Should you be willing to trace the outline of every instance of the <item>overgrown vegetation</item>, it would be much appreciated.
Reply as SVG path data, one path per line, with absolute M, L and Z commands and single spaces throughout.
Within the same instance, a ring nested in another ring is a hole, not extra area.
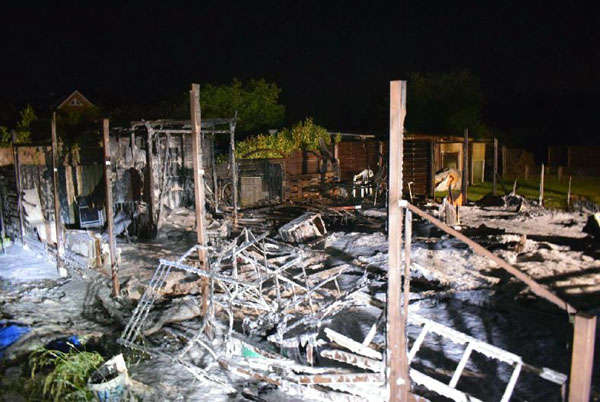
M 75 401 L 93 401 L 93 395 L 87 388 L 87 381 L 89 377 L 103 362 L 103 357 L 96 352 L 79 351 L 73 347 L 67 352 L 48 349 L 41 347 L 30 354 L 29 362 L 33 383 L 29 400 L 36 401 L 64 401 L 68 402 Z
M 279 103 L 279 97 L 281 90 L 275 83 L 267 82 L 263 79 L 251 80 L 245 83 L 235 78 L 229 85 L 216 85 L 206 84 L 201 86 L 200 97 L 200 102 L 202 109 L 202 116 L 208 118 L 233 117 L 237 110 L 239 121 L 236 129 L 241 132 L 255 132 L 272 128 L 278 128 L 283 124 L 285 113 L 285 107 Z M 189 116 L 189 99 L 185 105 Z
M 462 135 L 464 128 L 469 128 L 471 138 L 478 138 L 488 135 L 490 130 L 483 122 L 482 118 L 484 103 L 484 95 L 478 78 L 466 71 L 443 73 L 413 73 L 409 75 L 408 86 L 406 127 L 410 133 L 424 133 L 454 135 Z
M 327 145 L 331 144 L 332 140 L 331 136 L 326 129 L 314 123 L 312 118 L 306 118 L 305 120 L 298 123 L 291 128 L 285 128 L 276 133 L 270 134 L 263 134 L 257 135 L 236 143 L 236 157 L 259 158 L 277 158 L 287 156 L 292 152 L 298 150 L 319 150 L 321 141 Z M 332 139 L 339 143 L 339 135 Z
M 34 109 L 29 105 L 28 105 L 19 112 L 19 120 L 16 125 L 15 129 L 17 142 L 22 143 L 31 142 L 31 125 L 37 118 Z M 12 134 L 6 126 L 0 126 L 0 146 L 10 146 L 12 141 Z

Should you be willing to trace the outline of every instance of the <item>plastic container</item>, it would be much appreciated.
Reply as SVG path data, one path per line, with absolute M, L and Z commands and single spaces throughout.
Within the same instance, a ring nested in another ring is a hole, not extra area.
M 90 377 L 88 381 L 88 387 L 98 402 L 120 402 L 126 400 L 129 379 L 127 369 L 122 354 L 119 354 L 108 361 L 95 371 Z

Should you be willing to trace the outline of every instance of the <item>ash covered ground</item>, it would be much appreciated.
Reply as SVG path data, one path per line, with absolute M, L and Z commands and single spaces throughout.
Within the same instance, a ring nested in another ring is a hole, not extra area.
M 380 384 L 359 384 L 343 387 L 316 386 L 316 394 L 302 393 L 287 383 L 275 384 L 264 378 L 234 375 L 231 367 L 245 367 L 248 361 L 247 343 L 286 358 L 280 361 L 260 361 L 266 368 L 251 364 L 254 373 L 269 373 L 284 369 L 297 374 L 310 367 L 318 375 L 328 368 L 350 374 L 354 367 L 320 356 L 320 352 L 332 347 L 325 328 L 362 343 L 375 323 L 376 330 L 369 347 L 379 353 L 385 350 L 385 326 L 379 318 L 385 313 L 388 263 L 385 209 L 366 209 L 351 220 L 327 220 L 328 234 L 297 249 L 307 254 L 303 261 L 310 277 L 336 268 L 336 283 L 329 283 L 313 303 L 326 306 L 329 298 L 349 293 L 349 297 L 325 315 L 307 304 L 285 314 L 258 314 L 249 307 L 235 310 L 231 329 L 245 337 L 241 340 L 224 342 L 218 334 L 228 332 L 226 308 L 215 307 L 215 334 L 207 348 L 194 345 L 179 363 L 176 358 L 189 339 L 203 327 L 199 314 L 199 279 L 173 271 L 165 286 L 169 290 L 154 304 L 147 321 L 155 331 L 147 335 L 147 342 L 163 350 L 152 358 L 116 343 L 162 257 L 174 261 L 195 243 L 194 214 L 185 210 L 172 211 L 155 242 L 121 244 L 120 274 L 124 293 L 119 299 L 110 298 L 110 281 L 103 272 L 73 271 L 69 278 L 58 278 L 52 259 L 44 260 L 31 251 L 12 246 L 0 259 L 2 321 L 30 327 L 31 331 L 2 352 L 2 395 L 6 401 L 27 400 L 15 385 L 26 373 L 26 359 L 28 352 L 57 338 L 76 335 L 108 358 L 124 350 L 131 378 L 144 385 L 137 397 L 144 400 L 235 400 L 380 399 L 384 393 Z M 467 246 L 425 222 L 416 220 L 413 227 L 410 306 L 409 311 L 522 357 L 526 363 L 568 374 L 572 328 L 566 312 L 532 294 L 526 286 L 488 260 L 472 252 Z M 600 266 L 598 243 L 582 232 L 588 216 L 585 212 L 560 212 L 531 207 L 525 214 L 502 207 L 469 206 L 460 208 L 461 231 L 544 285 L 577 308 L 598 315 L 600 311 Z M 510 366 L 474 353 L 466 366 L 457 388 L 482 400 L 499 400 L 513 371 Z M 436 335 L 428 335 L 410 366 L 447 384 L 466 347 Z M 524 371 L 517 384 L 512 400 L 562 400 L 560 387 Z M 294 324 L 303 314 L 316 317 L 313 323 L 299 325 L 278 339 L 282 317 Z M 415 383 L 412 390 L 431 400 L 447 400 Z M 593 398 L 599 398 L 600 369 L 596 352 Z M 420 326 L 408 325 L 409 349 L 420 333 Z M 271 293 L 271 299 L 293 297 Z M 308 344 L 313 351 L 313 359 L 308 358 Z M 230 367 L 224 367 L 225 356 Z

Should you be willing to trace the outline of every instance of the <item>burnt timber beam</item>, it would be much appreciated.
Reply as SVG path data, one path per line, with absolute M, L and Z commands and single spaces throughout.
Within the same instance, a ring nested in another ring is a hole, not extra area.
M 106 199 L 105 204 L 107 219 L 111 265 L 112 289 L 113 296 L 116 297 L 120 294 L 120 284 L 118 276 L 118 267 L 116 259 L 116 251 L 114 234 L 113 221 L 112 192 L 112 172 L 110 154 L 109 121 L 108 119 L 103 119 L 103 140 L 104 162 L 105 193 Z
M 190 107 L 191 113 L 192 135 L 193 168 L 194 178 L 194 190 L 195 202 L 196 224 L 198 251 L 199 260 L 201 269 L 208 272 L 207 255 L 206 248 L 207 240 L 205 220 L 205 215 L 204 172 L 202 166 L 201 128 L 200 89 L 199 84 L 192 84 L 190 95 Z M 202 316 L 205 317 L 208 309 L 208 301 L 209 283 L 207 278 L 203 278 L 201 286 L 202 292 Z
M 387 373 L 388 401 L 407 401 L 410 385 L 408 374 L 408 360 L 406 348 L 406 321 L 401 304 L 401 288 L 402 284 L 401 275 L 402 219 L 402 210 L 399 204 L 402 198 L 403 178 L 402 174 L 403 158 L 404 121 L 406 114 L 406 81 L 390 81 L 390 90 L 389 179 L 389 212 L 388 216 L 389 258 L 388 284 L 387 297 L 388 304 L 387 319 Z
M 62 275 L 63 265 L 62 257 L 63 251 L 63 245 L 60 208 L 59 189 L 59 181 L 57 164 L 58 156 L 57 130 L 56 123 L 56 112 L 53 112 L 52 116 L 51 125 L 52 151 L 53 188 L 54 208 L 55 227 L 56 235 L 56 247 L 57 269 Z

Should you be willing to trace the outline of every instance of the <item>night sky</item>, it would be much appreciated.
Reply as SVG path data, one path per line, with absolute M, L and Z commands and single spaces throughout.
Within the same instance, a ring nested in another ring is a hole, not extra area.
M 387 125 L 387 93 L 389 80 L 405 78 L 408 72 L 439 72 L 466 69 L 480 78 L 486 99 L 483 121 L 515 138 L 525 132 L 534 133 L 542 143 L 600 143 L 597 120 L 600 91 L 598 72 L 600 47 L 599 14 L 592 2 L 562 1 L 385 1 L 245 1 L 147 2 L 50 2 L 22 1 L 0 4 L 0 37 L 2 53 L 0 64 L 0 101 L 21 104 L 29 101 L 36 105 L 79 89 L 93 101 L 107 107 L 128 103 L 148 104 L 182 96 L 193 82 L 228 83 L 234 76 L 240 79 L 263 78 L 274 81 L 283 89 L 282 101 L 286 106 L 288 124 L 309 116 L 331 129 L 359 132 L 385 132 Z

